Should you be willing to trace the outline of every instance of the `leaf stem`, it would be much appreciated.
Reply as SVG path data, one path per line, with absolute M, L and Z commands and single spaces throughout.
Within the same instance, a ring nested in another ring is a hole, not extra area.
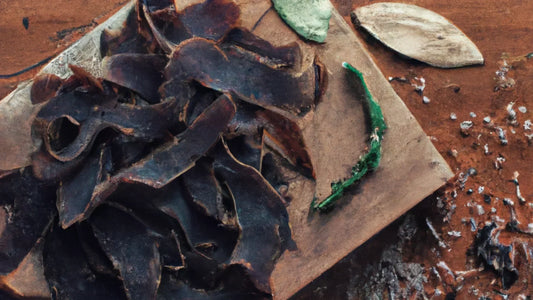
M 356 75 L 362 86 L 365 92 L 365 96 L 367 111 L 370 120 L 371 132 L 369 140 L 369 149 L 367 153 L 363 155 L 352 169 L 350 178 L 332 183 L 331 187 L 332 189 L 331 194 L 322 201 L 313 200 L 311 205 L 313 210 L 318 210 L 323 212 L 332 209 L 339 198 L 343 195 L 344 191 L 357 182 L 367 173 L 376 169 L 379 165 L 381 158 L 381 143 L 386 129 L 386 125 L 384 119 L 381 108 L 377 102 L 373 98 L 367 86 L 362 73 L 346 62 L 343 62 L 342 66 Z

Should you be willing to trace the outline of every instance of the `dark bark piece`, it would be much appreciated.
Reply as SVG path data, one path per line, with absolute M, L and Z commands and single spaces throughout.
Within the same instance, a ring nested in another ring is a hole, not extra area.
M 63 180 L 58 190 L 57 208 L 59 215 L 59 222 L 62 228 L 67 228 L 85 217 L 83 213 L 87 208 L 92 196 L 95 186 L 101 182 L 108 179 L 109 174 L 111 171 L 111 154 L 109 148 L 103 146 L 95 150 L 78 172 Z
M 24 299 L 45 299 L 50 298 L 50 292 L 47 281 L 44 276 L 43 254 L 44 242 L 44 238 L 39 238 L 29 253 L 28 253 L 15 270 L 4 276 L 0 276 L 0 286 L 6 291 L 8 291 L 12 294 Z M 2 297 L 3 296 L 0 292 L 0 299 L 11 299 Z
M 54 97 L 59 89 L 63 81 L 61 78 L 54 74 L 41 74 L 36 77 L 33 82 L 30 93 L 31 103 L 35 105 L 36 104 L 42 103 L 47 101 Z
M 170 47 L 168 53 L 170 53 L 173 48 L 180 43 L 185 40 L 192 37 L 192 35 L 182 22 L 179 17 L 179 16 L 174 7 L 168 7 L 157 10 L 150 10 L 149 14 L 147 18 L 156 29 L 152 28 L 152 30 L 156 30 L 159 36 L 164 38 Z
M 162 72 L 167 62 L 166 57 L 154 54 L 145 54 L 127 53 L 125 54 L 119 54 L 104 58 L 102 62 L 103 75 L 103 79 L 107 80 L 132 90 L 138 93 L 150 103 L 155 103 L 160 102 L 161 98 L 158 90 L 163 81 L 163 76 Z
M 178 11 L 180 19 L 193 36 L 207 38 L 207 39 L 218 40 L 224 36 L 230 29 L 237 27 L 240 23 L 240 10 L 237 4 L 231 0 L 206 0 L 206 1 L 186 7 L 182 11 L 179 6 L 176 8 Z
M 114 267 L 112 263 L 106 255 L 100 246 L 95 236 L 91 226 L 88 222 L 76 223 L 75 228 L 78 236 L 78 240 L 82 249 L 84 253 L 88 264 L 91 269 L 95 274 L 99 274 L 112 277 L 118 277 L 119 275 L 118 271 Z
M 315 72 L 313 67 L 306 69 L 299 75 L 291 74 L 287 69 L 275 69 L 261 62 L 261 58 L 246 51 L 240 51 L 236 46 L 229 46 L 223 49 L 212 41 L 200 38 L 193 38 L 181 43 L 172 54 L 170 61 L 165 71 L 165 78 L 178 82 L 196 81 L 209 88 L 222 92 L 235 94 L 240 99 L 266 108 L 276 110 L 283 114 L 287 111 L 297 115 L 304 114 L 314 106 L 315 100 Z
M 115 182 L 121 181 L 142 183 L 157 188 L 162 187 L 194 166 L 195 162 L 218 140 L 220 134 L 225 128 L 235 113 L 235 106 L 230 98 L 224 95 L 220 97 L 199 116 L 188 129 L 171 142 L 154 151 L 150 156 L 127 169 L 120 172 L 111 179 Z
M 8 175 L 0 180 L 0 274 L 4 275 L 9 273 L 15 269 L 28 253 L 50 224 L 55 214 L 55 187 L 45 185 L 32 176 L 30 168 L 25 170 Z
M 204 215 L 212 217 L 221 222 L 224 220 L 223 196 L 222 193 L 221 188 L 216 180 L 212 164 L 208 159 L 202 159 L 197 162 L 195 166 L 185 173 L 182 177 L 185 189 L 188 193 L 194 204 Z
M 301 50 L 297 43 L 294 42 L 288 45 L 276 47 L 267 41 L 260 38 L 245 28 L 234 28 L 221 40 L 220 44 L 232 44 L 252 52 L 256 53 L 261 56 L 266 58 L 263 62 L 275 68 L 286 67 L 291 67 L 300 62 L 301 58 Z
M 195 289 L 188 285 L 182 280 L 170 273 L 163 273 L 160 288 L 158 291 L 157 300 L 164 300 L 186 299 L 191 300 L 223 300 L 227 299 L 238 300 L 247 300 L 252 299 L 256 300 L 267 299 L 272 299 L 268 296 L 257 292 L 242 290 L 236 290 L 229 288 L 224 288 L 213 291 L 207 291 L 200 289 Z M 228 276 L 232 276 L 235 274 L 228 274 Z
M 157 25 L 151 13 L 146 5 L 140 4 L 142 6 L 140 9 L 150 28 L 153 35 L 159 46 L 167 54 L 171 53 L 176 45 L 175 41 L 184 38 L 188 37 L 188 32 L 182 32 L 178 29 L 183 26 L 182 25 L 179 19 L 172 17 L 172 12 L 166 9 L 157 13 L 154 17 L 166 18 L 170 19 L 172 24 L 170 28 L 171 29 L 165 28 L 162 30 L 170 31 L 169 38 L 166 37 L 161 30 Z
M 105 299 L 126 299 L 121 283 L 116 278 L 99 276 L 92 271 L 87 261 L 82 248 L 78 242 L 78 236 L 74 227 L 64 230 L 58 227 L 54 227 L 46 236 L 45 247 L 43 253 L 43 259 L 45 267 L 45 275 L 52 293 L 52 299 L 63 300 L 82 300 Z
M 139 4 L 137 4 L 135 10 L 133 10 L 129 13 L 125 22 L 121 28 L 113 30 L 104 29 L 100 37 L 100 51 L 102 57 L 123 53 L 152 53 L 157 51 L 155 46 L 154 39 L 146 22 L 146 20 L 140 18 L 139 9 Z
M 128 299 L 155 299 L 159 283 L 161 272 L 160 258 L 155 239 L 150 234 L 146 227 L 132 216 L 121 210 L 113 207 L 105 206 L 94 213 L 90 221 L 93 228 L 94 233 L 102 248 L 117 270 L 119 270 Z
M 261 170 L 264 145 L 263 141 L 264 141 L 263 137 L 258 135 L 244 135 L 231 139 L 226 140 L 228 147 L 233 156 L 238 160 L 244 164 L 248 165 L 254 168 L 260 172 Z
M 53 157 L 45 150 L 41 150 L 32 154 L 32 167 L 34 176 L 40 180 L 56 182 L 73 172 L 79 167 L 86 157 L 86 155 L 81 155 L 71 161 L 63 162 L 57 160 Z
M 288 214 L 281 198 L 271 185 L 265 180 L 257 170 L 238 161 L 229 153 L 227 147 L 221 145 L 214 151 L 215 163 L 214 161 L 215 172 L 223 178 L 232 194 L 234 199 L 238 222 L 241 227 L 241 234 L 231 258 L 230 264 L 241 264 L 245 266 L 255 286 L 261 291 L 267 293 L 271 292 L 269 280 L 276 260 L 284 250 L 285 245 L 291 241 L 291 235 L 288 220 Z
M 294 122 L 276 113 L 269 111 L 259 111 L 255 114 L 262 122 L 264 130 L 264 143 L 269 146 L 285 158 L 293 165 L 299 168 L 305 176 L 315 178 L 315 174 L 309 153 L 303 139 L 303 135 L 299 126 Z
M 204 87 L 198 84 L 194 84 L 194 90 L 196 91 L 193 96 L 191 96 L 189 104 L 186 108 L 186 112 L 185 113 L 186 117 L 185 122 L 190 126 L 203 111 L 217 99 L 220 95 L 220 93 L 210 89 Z
M 176 180 L 159 190 L 154 191 L 152 201 L 158 209 L 173 218 L 177 220 L 183 229 L 191 246 L 197 251 L 215 260 L 219 263 L 225 262 L 230 256 L 238 237 L 238 232 L 223 227 L 215 220 L 204 215 L 193 207 L 191 200 L 185 198 L 189 195 L 184 195 L 183 187 L 180 181 Z
M 148 157 L 117 173 L 108 180 L 97 185 L 94 190 L 92 197 L 83 214 L 81 220 L 85 219 L 89 214 L 112 194 L 122 182 L 133 183 L 141 183 L 156 188 L 161 188 L 194 166 L 195 162 L 207 152 L 212 145 L 218 140 L 221 133 L 225 128 L 235 112 L 235 106 L 230 98 L 226 96 L 222 96 L 205 110 L 189 128 L 172 141 L 167 143 L 153 151 Z
M 37 115 L 35 126 L 44 138 L 45 145 L 49 153 L 59 161 L 69 161 L 74 159 L 90 149 L 98 133 L 107 128 L 112 128 L 124 134 L 141 140 L 148 141 L 168 136 L 168 128 L 172 127 L 177 121 L 177 102 L 173 100 L 164 102 L 154 105 L 143 107 L 117 103 L 116 96 L 90 93 L 75 90 L 68 93 L 57 96 L 43 106 Z

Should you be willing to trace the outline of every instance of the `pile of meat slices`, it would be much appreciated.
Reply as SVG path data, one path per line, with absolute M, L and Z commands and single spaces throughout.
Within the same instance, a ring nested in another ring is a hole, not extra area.
M 42 105 L 33 124 L 34 138 L 43 146 L 32 156 L 32 166 L 0 175 L 0 275 L 9 276 L 30 253 L 42 251 L 44 274 L 53 299 L 107 299 L 270 298 L 270 276 L 278 257 L 286 250 L 297 246 L 292 242 L 280 168 L 290 168 L 309 178 L 315 177 L 311 161 L 296 121 L 315 107 L 324 90 L 325 70 L 317 61 L 302 71 L 299 47 L 295 44 L 277 48 L 239 25 L 240 8 L 230 0 L 211 0 L 176 11 L 173 4 L 165 1 L 139 2 L 122 29 L 102 33 L 103 78 L 96 78 L 77 66 L 69 66 L 74 74 L 66 79 L 47 74 L 36 77 L 31 94 L 32 103 Z

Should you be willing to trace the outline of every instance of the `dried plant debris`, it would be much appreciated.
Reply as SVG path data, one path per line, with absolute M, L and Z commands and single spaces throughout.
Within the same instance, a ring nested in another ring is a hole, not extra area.
M 435 67 L 450 68 L 480 64 L 484 63 L 483 56 L 473 42 L 459 29 L 439 14 L 415 5 L 398 3 L 383 2 L 360 7 L 352 13 L 352 21 L 357 25 L 362 27 L 377 39 L 387 46 L 403 55 L 426 63 Z
M 329 22 L 332 12 L 332 6 L 329 0 L 296 1 L 284 0 L 273 0 L 274 7 L 279 15 L 293 30 L 306 39 L 322 43 L 325 41 L 329 27 Z
M 0 174 L 0 275 L 11 276 L 34 249 L 42 249 L 42 260 L 35 260 L 36 266 L 45 275 L 39 286 L 54 299 L 267 299 L 271 297 L 270 277 L 279 256 L 287 249 L 296 248 L 291 236 L 281 171 L 288 167 L 304 176 L 314 179 L 314 171 L 298 120 L 316 106 L 326 87 L 325 69 L 318 58 L 304 66 L 298 44 L 276 47 L 240 26 L 240 11 L 233 1 L 211 0 L 177 9 L 171 1 L 140 1 L 120 30 L 103 32 L 101 39 L 103 78 L 96 78 L 81 68 L 71 64 L 73 75 L 65 79 L 46 74 L 37 78 L 30 97 L 38 106 L 33 123 L 33 138 L 39 147 L 33 155 L 31 167 Z M 7 291 L 20 296 L 19 291 Z
M 485 265 L 497 273 L 501 280 L 502 287 L 505 289 L 509 289 L 515 282 L 518 278 L 519 274 L 513 263 L 511 254 L 513 246 L 511 245 L 505 245 L 500 243 L 498 238 L 501 231 L 501 229 L 494 223 L 489 224 L 480 229 L 476 235 L 474 250 L 477 256 L 481 258 Z

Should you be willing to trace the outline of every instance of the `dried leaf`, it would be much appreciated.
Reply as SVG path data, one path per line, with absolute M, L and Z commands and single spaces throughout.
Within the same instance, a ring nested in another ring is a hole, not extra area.
M 325 41 L 329 27 L 329 22 L 332 12 L 332 6 L 329 0 L 298 1 L 286 0 L 273 0 L 274 7 L 282 19 L 295 31 L 304 38 L 321 43 Z
M 99 210 L 95 211 L 90 220 L 95 235 L 100 245 L 118 271 L 119 270 L 128 299 L 154 299 L 157 291 L 160 279 L 161 271 L 160 259 L 155 240 L 145 226 L 139 221 L 122 210 L 113 207 L 103 206 Z
M 411 4 L 393 3 L 383 2 L 361 7 L 352 12 L 352 19 L 355 23 L 359 24 L 372 35 L 387 46 L 404 55 L 437 67 L 448 68 L 459 67 L 484 63 L 483 56 L 473 42 L 459 29 L 448 20 L 435 12 Z

